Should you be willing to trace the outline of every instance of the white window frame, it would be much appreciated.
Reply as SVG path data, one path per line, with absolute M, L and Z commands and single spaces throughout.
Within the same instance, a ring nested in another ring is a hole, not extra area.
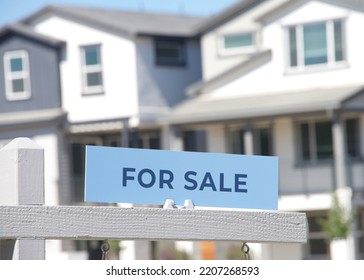
M 284 26 L 285 33 L 286 59 L 286 73 L 292 73 L 301 72 L 305 71 L 338 68 L 347 67 L 348 63 L 347 63 L 345 31 L 346 20 L 343 18 L 335 18 L 314 22 L 307 22 L 295 24 Z M 327 53 L 328 60 L 327 63 L 314 64 L 310 65 L 305 65 L 304 62 L 304 26 L 312 24 L 319 24 L 324 22 L 326 25 L 326 31 Z M 343 61 L 335 61 L 335 50 L 334 27 L 334 21 L 340 21 L 342 25 L 342 33 Z M 297 66 L 291 66 L 290 55 L 290 51 L 289 28 L 294 27 L 296 30 L 296 36 L 297 58 Z
M 91 45 L 84 45 L 80 47 L 81 55 L 81 61 L 82 83 L 82 87 L 83 91 L 82 92 L 84 95 L 101 94 L 104 92 L 104 88 L 103 69 L 102 65 L 101 48 L 101 44 L 93 44 Z M 85 50 L 90 47 L 98 47 L 99 53 L 98 52 L 100 62 L 98 63 L 100 64 L 90 65 L 86 65 L 86 61 Z M 92 73 L 97 73 L 100 72 L 102 81 L 102 85 L 89 86 L 87 83 L 87 74 Z
M 225 56 L 243 54 L 248 54 L 256 51 L 257 49 L 257 43 L 256 32 L 254 31 L 246 31 L 248 32 L 244 32 L 230 33 L 220 34 L 218 37 L 218 51 L 220 55 Z M 249 35 L 247 34 L 251 34 L 253 43 L 252 45 L 238 47 L 232 48 L 225 48 L 225 38 L 226 36 L 230 36 Z
M 31 96 L 30 71 L 29 73 L 29 58 L 27 50 L 17 50 L 15 51 L 8 51 L 4 53 L 4 72 L 6 95 L 6 99 L 10 101 L 25 100 L 30 98 Z M 19 57 L 22 61 L 22 71 L 12 72 L 11 69 L 11 59 L 18 59 Z M 16 79 L 23 79 L 24 90 L 21 92 L 14 92 L 13 87 L 12 81 Z

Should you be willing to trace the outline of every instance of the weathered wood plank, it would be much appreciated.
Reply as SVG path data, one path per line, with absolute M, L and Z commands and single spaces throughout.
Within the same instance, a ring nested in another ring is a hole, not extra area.
M 44 204 L 44 149 L 28 138 L 16 138 L 0 150 L 0 168 L 1 172 L 0 181 L 0 204 L 7 205 L 40 205 Z M 18 239 L 15 243 L 9 242 L 3 247 L 5 251 L 11 252 L 13 259 L 29 260 L 32 259 L 45 259 L 45 243 L 44 239 L 38 239 L 26 240 Z
M 269 242 L 288 242 L 303 243 L 307 241 L 307 226 L 306 215 L 302 213 L 292 213 L 269 211 L 233 211 L 185 209 L 135 208 L 103 207 L 99 206 L 0 206 L 0 239 L 19 238 L 72 239 L 109 239 L 132 240 L 191 240 L 224 241 Z

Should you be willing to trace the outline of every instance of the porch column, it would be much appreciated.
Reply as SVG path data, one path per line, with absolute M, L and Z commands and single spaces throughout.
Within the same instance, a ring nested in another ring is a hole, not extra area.
M 122 121 L 123 126 L 121 132 L 121 139 L 120 144 L 121 142 L 121 147 L 129 147 L 129 120 L 127 119 Z
M 333 141 L 334 165 L 334 174 L 336 191 L 335 192 L 338 198 L 340 206 L 344 208 L 347 213 L 350 213 L 352 209 L 352 193 L 351 188 L 347 186 L 346 169 L 346 156 L 344 132 L 343 123 L 339 112 L 334 112 L 332 127 Z M 332 241 L 330 245 L 331 249 L 331 259 L 354 259 L 355 257 L 353 228 L 352 226 L 351 232 L 348 237 L 344 240 Z M 337 249 L 339 250 L 337 253 Z
M 164 125 L 162 128 L 162 148 L 165 150 L 169 150 L 182 151 L 183 149 L 183 141 L 180 129 L 174 126 L 170 125 Z
M 346 175 L 345 156 L 346 158 L 345 152 L 344 133 L 342 120 L 339 112 L 334 112 L 332 127 L 333 141 L 334 168 L 335 188 L 338 189 L 345 188 L 347 183 Z
M 253 135 L 253 132 L 251 122 L 247 122 L 245 126 L 244 135 L 244 146 L 245 154 L 248 155 L 253 155 L 254 153 Z

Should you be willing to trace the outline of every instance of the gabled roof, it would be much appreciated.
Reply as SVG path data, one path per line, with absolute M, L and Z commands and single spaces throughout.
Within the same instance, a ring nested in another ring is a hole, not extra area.
M 200 25 L 197 30 L 198 34 L 202 34 L 207 32 L 216 27 L 230 20 L 234 17 L 246 12 L 264 2 L 268 0 L 241 0 L 236 3 L 221 12 L 207 20 Z
M 337 110 L 359 110 L 364 111 L 364 85 L 357 85 L 359 86 L 336 88 L 315 88 L 279 93 L 253 94 L 236 97 L 213 97 L 208 94 L 203 94 L 182 103 L 176 107 L 165 118 L 171 124 L 188 124 L 230 120 L 248 118 L 267 118 L 276 116 L 280 116 Z
M 262 15 L 258 18 L 256 20 L 264 23 L 268 23 L 288 13 L 297 7 L 311 1 L 312 0 L 291 0 L 285 3 L 284 3 Z M 360 0 L 316 0 L 319 1 L 324 2 L 330 4 L 342 7 L 347 9 L 351 9 L 356 11 L 360 11 L 364 12 L 364 1 Z
M 0 37 L 6 36 L 8 34 L 13 34 L 21 36 L 31 40 L 33 40 L 52 47 L 59 47 L 65 44 L 65 42 L 45 35 L 35 32 L 34 30 L 27 26 L 20 23 L 19 23 L 8 25 L 0 29 Z
M 241 0 L 236 3 L 225 10 L 210 18 L 205 21 L 198 27 L 197 32 L 200 35 L 205 33 L 229 21 L 236 16 L 238 16 L 252 9 L 261 4 L 271 0 Z M 283 14 L 290 11 L 292 7 L 300 5 L 312 0 L 289 0 L 285 2 L 256 19 L 258 21 L 265 22 L 269 20 L 278 15 Z M 324 2 L 335 5 L 354 10 L 359 11 L 364 11 L 364 1 L 360 0 L 317 0 Z
M 206 18 L 173 14 L 162 14 L 142 12 L 137 12 L 111 9 L 95 8 L 90 8 L 74 6 L 48 6 L 23 20 L 24 23 L 29 24 L 44 16 L 53 14 L 103 29 L 118 33 L 129 35 L 147 35 L 172 36 L 191 37 L 196 33 L 196 29 Z

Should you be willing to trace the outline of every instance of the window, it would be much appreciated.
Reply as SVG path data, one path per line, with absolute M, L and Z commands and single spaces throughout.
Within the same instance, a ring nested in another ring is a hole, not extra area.
M 135 130 L 130 133 L 129 138 L 129 147 L 137 148 L 154 149 L 161 149 L 160 137 L 158 132 L 155 131 L 143 132 Z
M 359 158 L 361 153 L 360 148 L 360 142 L 359 123 L 358 119 L 347 119 L 345 123 L 346 137 L 346 145 L 347 153 L 348 157 L 352 159 Z
M 78 203 L 84 201 L 84 189 L 85 167 L 85 150 L 86 145 L 102 145 L 102 141 L 96 137 L 94 138 L 74 139 L 69 143 L 70 161 L 71 185 L 72 189 L 71 198 L 73 203 Z
M 312 121 L 310 122 L 302 122 L 298 124 L 299 150 L 299 156 L 301 161 L 306 162 L 313 162 L 323 160 L 328 160 L 333 158 L 333 148 L 332 129 L 332 125 L 330 121 Z M 357 119 L 348 119 L 344 121 L 345 129 L 346 154 L 352 158 L 360 158 L 359 137 L 359 125 Z
M 29 99 L 31 95 L 30 81 L 29 64 L 29 60 L 28 53 L 22 49 L 18 51 L 12 51 L 4 53 L 4 72 L 5 78 L 6 98 L 9 100 L 20 100 Z
M 263 127 L 261 128 L 257 128 L 253 130 L 254 150 L 254 154 L 256 155 L 260 155 L 269 156 L 273 155 L 272 140 L 272 136 L 271 129 L 267 127 Z
M 332 159 L 333 157 L 332 133 L 331 128 L 331 122 L 327 121 L 322 121 L 318 122 L 314 122 L 300 123 L 298 133 L 301 147 L 300 152 L 300 157 L 302 161 L 314 161 L 328 159 Z
M 289 66 L 292 68 L 303 68 L 315 65 L 334 65 L 345 60 L 344 52 L 343 33 L 343 22 L 340 20 L 329 20 L 331 21 L 292 26 L 288 27 L 289 57 Z
M 195 130 L 190 130 L 188 131 L 184 131 L 183 134 L 183 145 L 184 151 L 206 152 L 207 148 L 206 132 L 202 130 L 194 131 Z
M 252 132 L 253 134 L 253 147 L 255 155 L 273 155 L 272 135 L 270 127 L 255 127 Z M 240 127 L 230 128 L 228 134 L 229 152 L 235 154 L 245 154 L 245 143 L 244 139 L 245 129 Z
M 89 46 L 85 46 L 81 48 L 82 60 L 83 89 L 83 94 L 98 94 L 103 92 L 103 78 L 102 71 L 101 50 L 100 45 L 93 45 Z
M 327 212 L 323 211 L 318 212 L 310 212 L 306 213 L 309 226 L 308 241 L 306 247 L 306 258 L 311 259 L 328 259 L 328 255 L 327 242 L 325 234 L 320 225 L 319 221 L 327 217 Z
M 363 208 L 357 210 L 356 218 L 357 228 L 355 236 L 357 237 L 357 241 L 356 239 L 357 244 L 358 252 L 360 256 L 360 259 L 364 259 L 364 210 Z
M 235 154 L 245 154 L 245 145 L 244 136 L 245 130 L 241 128 L 234 128 L 229 130 L 228 134 L 229 152 Z
M 245 52 L 250 52 L 255 50 L 255 37 L 253 33 L 251 32 L 247 32 L 249 33 L 228 34 L 221 36 L 219 45 L 220 53 L 223 55 L 233 54 L 237 54 Z
M 180 39 L 165 39 L 157 38 L 155 42 L 156 54 L 156 64 L 163 66 L 186 66 L 186 55 L 185 44 L 184 40 Z

